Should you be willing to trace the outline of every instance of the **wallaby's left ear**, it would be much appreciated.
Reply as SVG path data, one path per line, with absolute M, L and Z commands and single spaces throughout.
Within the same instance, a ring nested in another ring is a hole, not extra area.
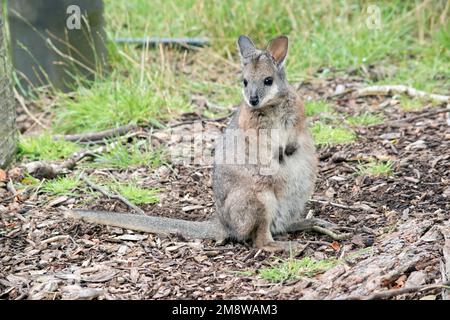
M 270 41 L 266 49 L 273 58 L 277 66 L 278 67 L 282 67 L 284 63 L 287 56 L 288 50 L 288 37 L 284 36 L 278 36 Z
M 237 42 L 240 54 L 242 59 L 245 59 L 249 57 L 254 53 L 256 49 L 252 41 L 248 36 L 242 35 L 238 38 L 238 42 Z

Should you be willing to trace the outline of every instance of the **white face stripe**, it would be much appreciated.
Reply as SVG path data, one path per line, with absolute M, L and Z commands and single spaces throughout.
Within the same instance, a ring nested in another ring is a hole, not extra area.
M 279 90 L 278 86 L 274 83 L 270 88 L 270 89 L 265 96 L 261 102 L 260 101 L 259 107 L 264 106 L 264 104 L 268 102 L 274 98 L 277 94 L 279 91 Z
M 242 93 L 244 100 L 248 106 L 252 107 L 250 104 L 248 99 L 247 98 L 245 93 L 245 89 L 242 89 Z

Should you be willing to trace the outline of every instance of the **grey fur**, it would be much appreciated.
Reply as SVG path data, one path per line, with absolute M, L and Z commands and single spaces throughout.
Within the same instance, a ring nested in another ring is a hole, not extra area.
M 316 160 L 314 144 L 310 135 L 306 128 L 298 132 L 295 128 L 299 121 L 298 102 L 298 96 L 287 82 L 283 63 L 285 55 L 281 61 L 275 61 L 267 51 L 254 48 L 250 38 L 240 36 L 238 43 L 241 50 L 242 74 L 247 83 L 243 91 L 246 104 L 242 105 L 234 115 L 222 138 L 218 140 L 217 150 L 229 150 L 233 148 L 233 143 L 229 143 L 236 135 L 242 139 L 245 132 L 236 134 L 241 113 L 246 111 L 257 129 L 279 129 L 284 138 L 280 140 L 280 145 L 273 147 L 273 159 L 281 159 L 279 171 L 273 175 L 265 176 L 260 174 L 260 165 L 247 163 L 245 165 L 237 164 L 221 163 L 222 152 L 216 152 L 213 179 L 213 187 L 218 217 L 230 236 L 240 240 L 255 238 L 260 226 L 267 222 L 271 234 L 282 233 L 290 229 L 291 225 L 305 217 L 304 207 L 313 190 L 316 176 Z M 252 95 L 258 95 L 261 102 L 258 106 L 251 106 L 248 102 Z M 263 80 L 268 77 L 273 77 L 273 86 L 266 86 Z M 289 145 L 290 155 L 280 155 L 279 150 L 285 151 Z M 280 195 L 275 195 L 272 189 L 282 190 Z M 266 235 L 267 240 L 262 241 L 271 242 L 271 235 Z
M 287 94 L 289 86 L 287 82 L 284 65 L 285 58 L 281 61 L 277 62 L 267 50 L 256 49 L 253 44 L 250 38 L 246 36 L 239 36 L 238 45 L 240 49 L 241 63 L 243 68 L 242 73 L 242 80 L 247 82 L 247 86 L 243 85 L 243 96 L 246 103 L 251 107 L 258 108 L 265 104 L 270 104 L 271 100 L 276 97 L 272 97 L 273 91 L 277 93 L 277 98 Z M 257 97 L 260 103 L 256 106 L 251 106 L 249 102 L 252 97 Z M 273 84 L 269 86 L 264 84 L 265 79 L 269 77 L 273 78 Z
M 66 215 L 75 218 L 88 222 L 92 222 L 100 224 L 119 227 L 126 228 L 138 231 L 168 235 L 171 234 L 179 234 L 189 238 L 214 239 L 218 241 L 225 239 L 226 235 L 218 222 L 214 219 L 201 222 L 188 221 L 176 219 L 166 218 L 124 213 L 118 214 L 102 211 L 76 210 L 66 211 Z
M 251 39 L 245 35 L 241 35 L 238 39 L 238 42 L 237 42 L 240 54 L 242 59 L 249 59 L 256 51 L 256 49 Z

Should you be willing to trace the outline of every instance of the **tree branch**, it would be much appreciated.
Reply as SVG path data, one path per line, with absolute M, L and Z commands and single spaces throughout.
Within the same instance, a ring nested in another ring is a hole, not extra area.
M 35 177 L 40 179 L 44 178 L 48 179 L 52 179 L 62 174 L 66 174 L 68 170 L 72 170 L 79 161 L 86 157 L 101 153 L 107 150 L 107 146 L 103 146 L 92 150 L 84 150 L 77 152 L 73 154 L 66 160 L 61 163 L 53 163 L 45 161 L 36 161 L 28 163 L 23 165 L 23 167 L 27 173 Z
M 411 293 L 423 292 L 437 289 L 446 288 L 450 287 L 450 282 L 445 282 L 447 283 L 434 284 L 418 286 L 395 289 L 378 292 L 374 294 L 367 296 L 351 296 L 346 299 L 348 300 L 371 300 L 391 298 L 400 295 Z
M 415 120 L 423 118 L 427 118 L 434 115 L 443 113 L 450 112 L 450 108 L 446 107 L 448 108 L 444 108 L 433 110 L 428 112 L 424 112 L 418 115 L 397 120 L 387 122 L 380 124 L 369 125 L 368 127 L 380 127 L 384 126 L 391 127 L 397 127 L 401 126 L 402 123 L 410 123 Z
M 145 212 L 141 209 L 135 205 L 131 203 L 128 199 L 119 194 L 113 194 L 109 193 L 106 189 L 96 184 L 87 178 L 87 177 L 83 175 L 82 174 L 81 179 L 85 181 L 87 185 L 93 189 L 98 191 L 109 198 L 118 200 L 122 202 L 130 208 L 142 215 L 145 215 Z
M 86 142 L 102 140 L 102 139 L 120 136 L 127 134 L 127 133 L 136 131 L 139 127 L 136 125 L 130 124 L 128 125 L 122 126 L 112 129 L 97 132 L 93 132 L 81 134 L 65 135 L 57 135 L 52 138 L 55 140 L 62 140 L 76 142 Z
M 435 101 L 442 103 L 450 103 L 450 97 L 443 95 L 429 93 L 422 91 L 418 90 L 414 88 L 403 85 L 381 85 L 379 86 L 372 86 L 356 90 L 356 95 L 359 96 L 387 95 L 398 94 L 405 94 L 411 97 L 416 98 L 422 98 Z

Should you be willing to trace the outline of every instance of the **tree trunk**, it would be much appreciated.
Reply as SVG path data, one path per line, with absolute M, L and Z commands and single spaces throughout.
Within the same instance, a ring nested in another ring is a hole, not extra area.
M 7 53 L 6 39 L 3 21 L 2 5 L 0 3 L 0 167 L 5 167 L 10 162 L 15 151 L 16 145 L 15 111 L 15 105 L 12 93 L 12 88 L 10 68 L 9 62 L 7 57 Z

